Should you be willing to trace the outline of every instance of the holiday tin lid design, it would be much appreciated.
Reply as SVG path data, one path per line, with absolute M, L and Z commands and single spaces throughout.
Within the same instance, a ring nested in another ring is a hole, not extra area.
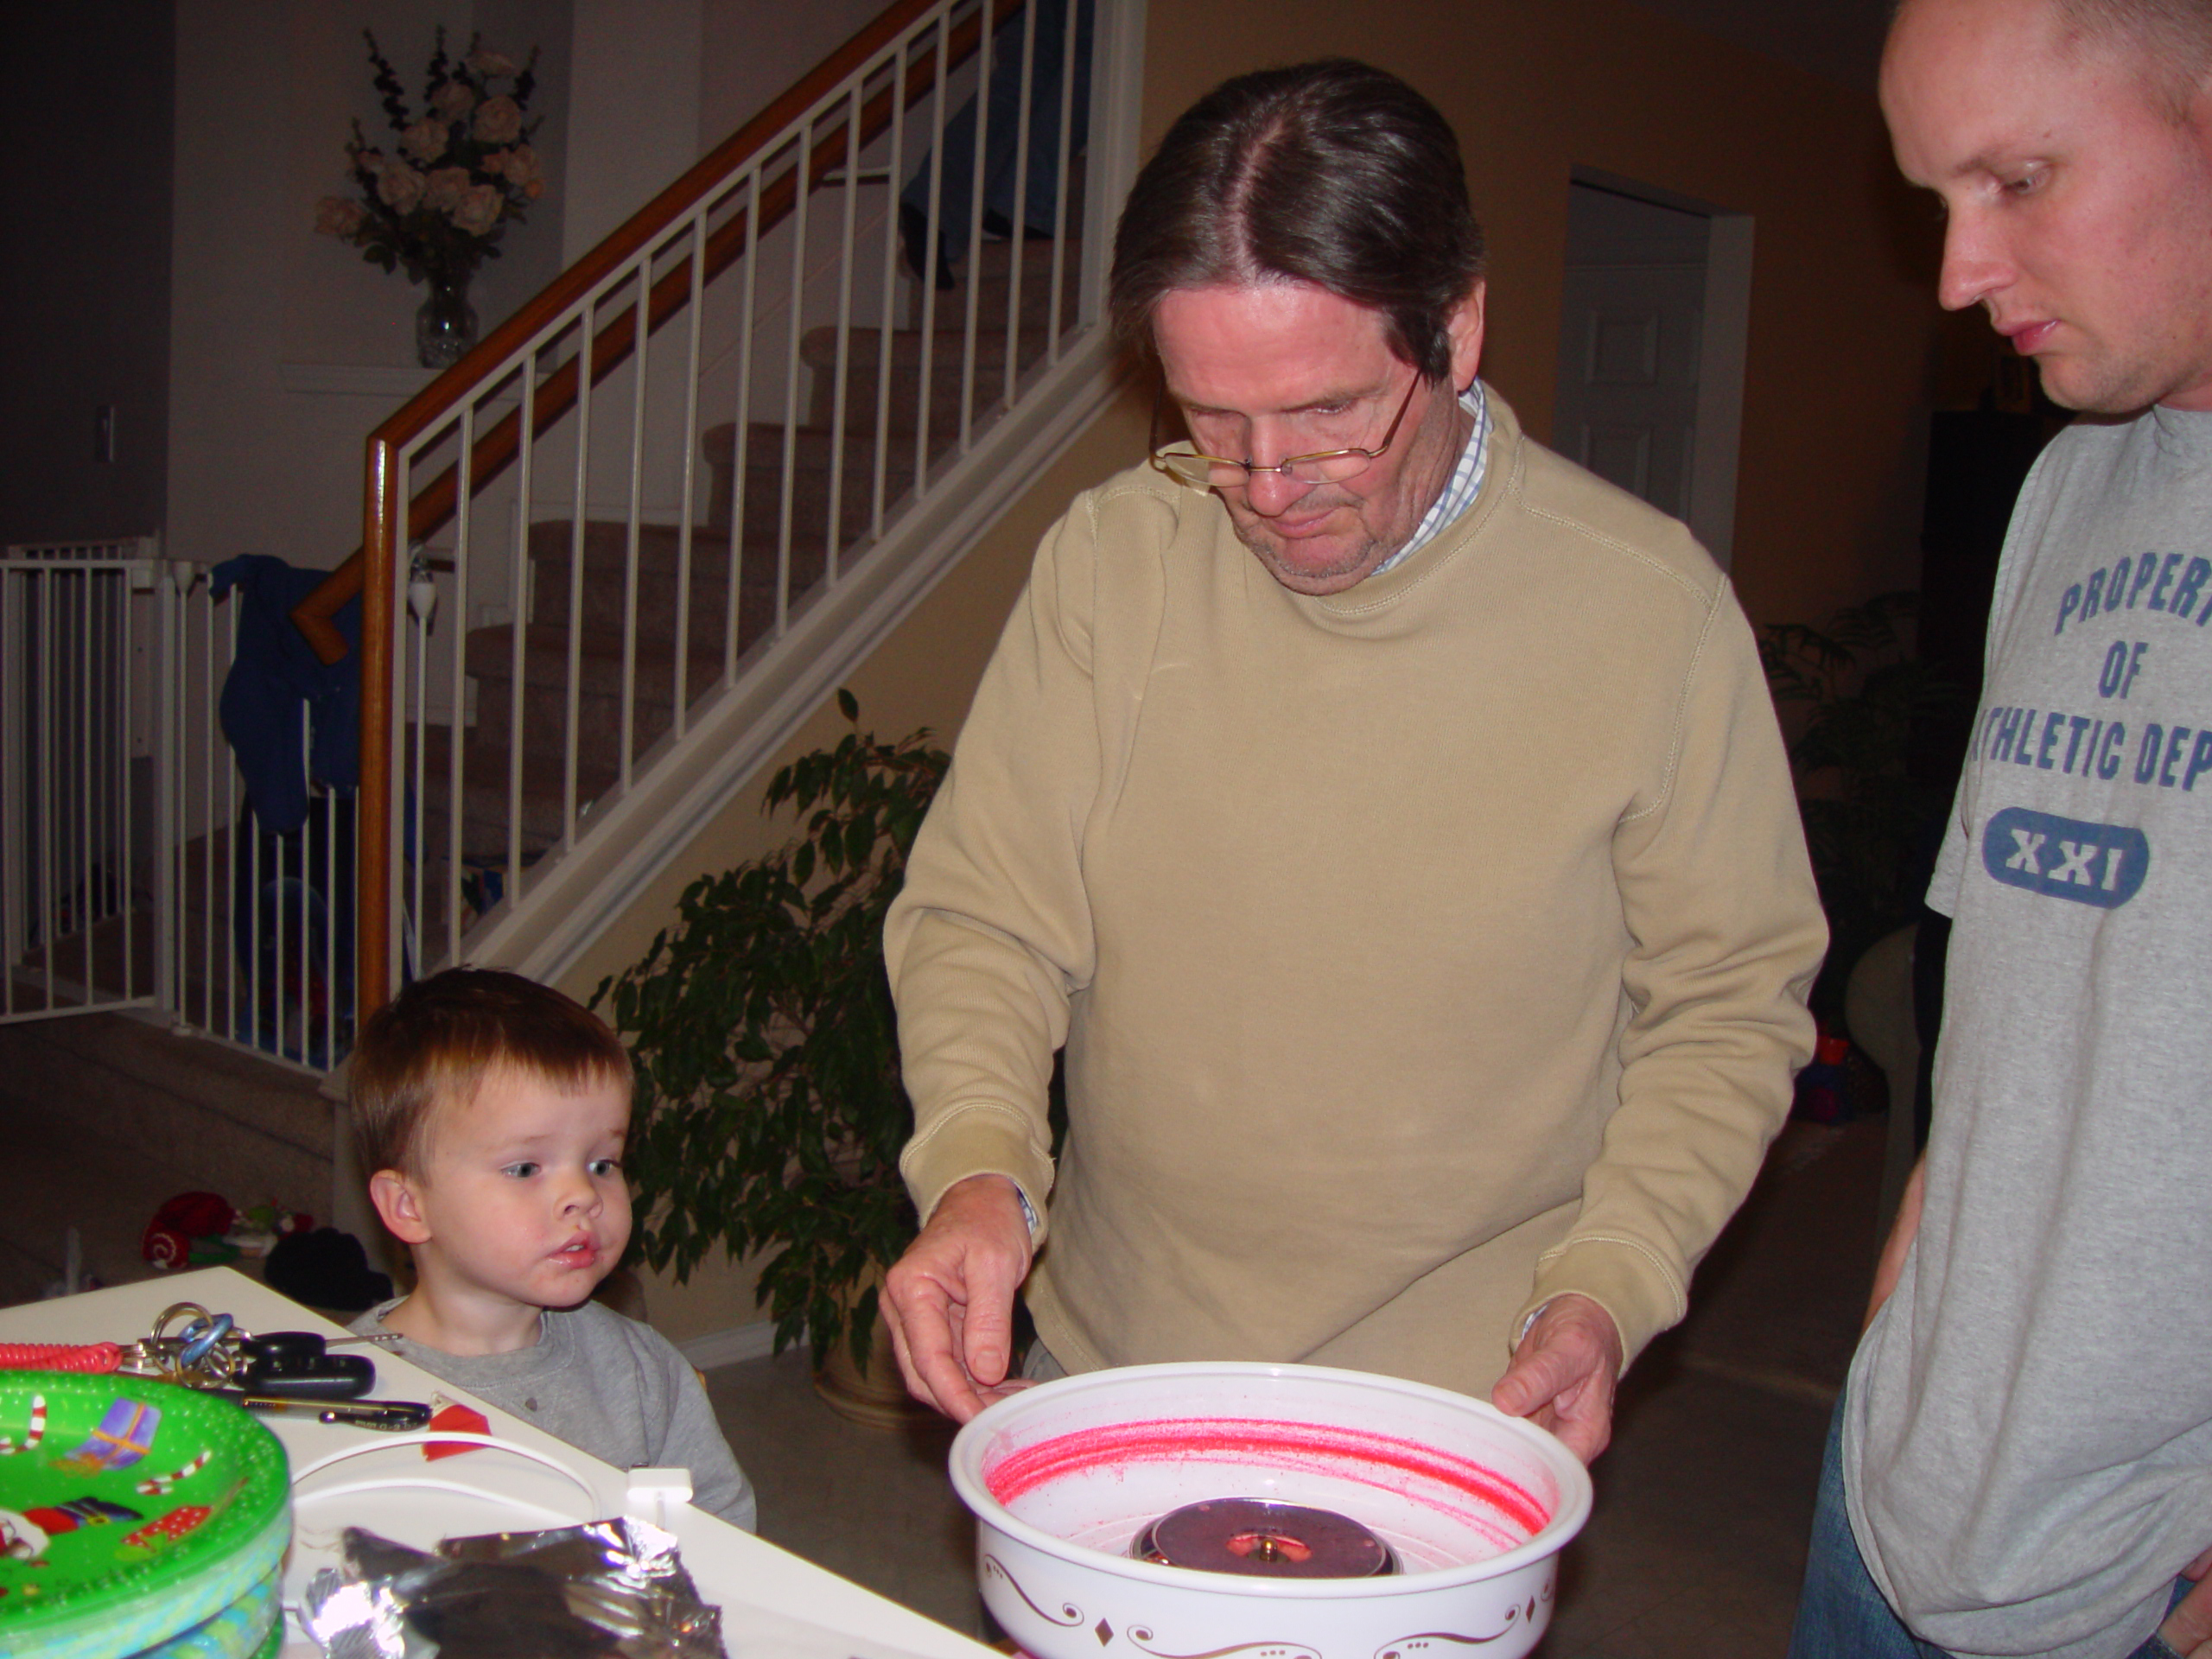
M 144 1378 L 0 1371 L 0 1652 L 36 1652 L 50 1659 L 115 1659 L 169 1642 L 241 1603 L 278 1568 L 290 1535 L 288 1466 L 282 1446 L 266 1427 L 227 1400 Z

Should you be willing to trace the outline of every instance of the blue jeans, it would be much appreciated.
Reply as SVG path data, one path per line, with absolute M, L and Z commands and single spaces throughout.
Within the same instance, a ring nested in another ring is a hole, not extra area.
M 1805 1578 L 1789 1650 L 1789 1659 L 1954 1659 L 1948 1651 L 1916 1638 L 1891 1609 L 1865 1565 L 1848 1522 L 1840 1465 L 1840 1429 L 1845 1402 L 1840 1398 L 1830 1424 L 1818 1491 Z M 2154 1631 L 2128 1659 L 2179 1659 L 2174 1649 Z M 2188 1580 L 2177 1580 L 2170 1606 L 2193 1587 Z
M 1012 224 L 1017 219 L 1040 236 L 1053 234 L 1059 188 L 1060 110 L 1065 54 L 1072 49 L 1074 62 L 1068 154 L 1081 154 L 1087 133 L 1095 0 L 1077 0 L 1073 30 L 1069 28 L 1070 0 L 1035 0 L 1000 28 L 993 37 L 982 181 L 983 205 Z M 977 104 L 972 97 L 949 120 L 944 130 L 938 219 L 950 257 L 965 258 L 975 209 Z M 1024 33 L 1033 16 L 1037 30 L 1027 130 L 1020 121 L 1020 71 Z M 902 204 L 926 218 L 930 206 L 928 152 L 925 150 L 901 195 Z M 1014 192 L 1017 172 L 1023 173 L 1024 200 L 1018 213 Z

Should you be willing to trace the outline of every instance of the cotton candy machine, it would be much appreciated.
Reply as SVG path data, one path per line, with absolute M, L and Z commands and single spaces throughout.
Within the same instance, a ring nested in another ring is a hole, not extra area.
M 1550 1621 L 1558 1552 L 1581 1528 L 1590 1508 L 1590 1483 L 1580 1462 L 1549 1434 L 1470 1397 L 1390 1377 L 1309 1367 L 1217 1363 L 1139 1366 L 1047 1382 L 999 1401 L 962 1430 L 950 1453 L 952 1483 L 978 1520 L 978 1573 L 983 1599 L 1001 1627 L 1033 1659 L 1156 1659 L 1165 1656 L 1268 1656 L 1268 1659 L 1397 1659 L 1459 1651 L 1511 1659 L 1534 1648 Z

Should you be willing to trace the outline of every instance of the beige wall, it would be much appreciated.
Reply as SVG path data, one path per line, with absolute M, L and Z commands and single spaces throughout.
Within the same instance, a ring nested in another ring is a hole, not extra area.
M 703 29 L 701 0 L 574 0 L 570 53 L 575 70 L 569 104 L 561 260 L 563 268 L 577 261 L 691 166 L 707 143 L 700 130 Z
M 882 0 L 813 0 L 804 5 L 767 4 L 760 0 L 702 0 L 702 78 L 698 142 L 702 153 L 728 136 L 789 88 L 794 81 L 876 17 L 883 9 Z

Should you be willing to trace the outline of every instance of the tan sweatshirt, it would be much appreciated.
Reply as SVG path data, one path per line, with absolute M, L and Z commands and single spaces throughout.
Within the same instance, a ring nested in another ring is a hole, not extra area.
M 1826 941 L 1777 727 L 1748 627 L 1723 576 L 1681 526 L 1527 440 L 1497 397 L 1486 482 L 1468 514 L 1397 567 L 1328 599 L 1287 591 L 1236 542 L 1220 504 L 1142 465 L 1081 496 L 1046 540 L 982 682 L 886 931 L 916 1130 L 901 1165 L 924 1217 L 954 1181 L 982 1172 L 1011 1176 L 1049 1219 L 1026 1292 L 1044 1342 L 1069 1370 L 1179 1358 L 1300 1361 L 1375 1370 L 1486 1394 L 1527 1310 L 1567 1290 L 1592 1295 L 1614 1315 L 1630 1356 L 1684 1313 L 1690 1271 L 1743 1197 L 1785 1111 L 1813 1031 L 1802 1001 Z M 1065 1042 L 1070 1128 L 1055 1179 L 1044 1108 L 1054 1051 Z

